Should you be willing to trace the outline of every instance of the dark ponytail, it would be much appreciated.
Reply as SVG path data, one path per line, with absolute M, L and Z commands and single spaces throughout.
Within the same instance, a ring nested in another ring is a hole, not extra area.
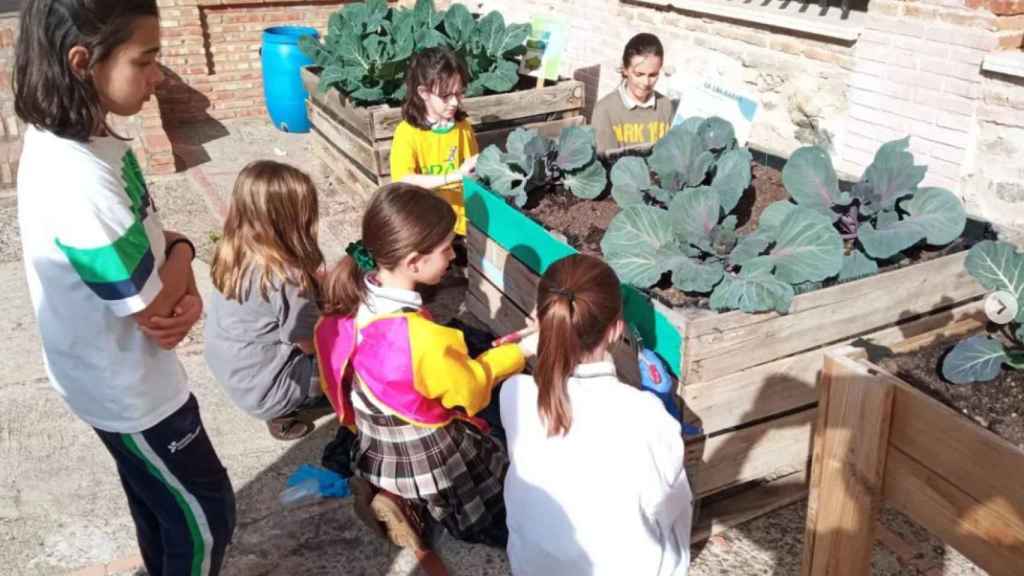
M 598 258 L 588 255 L 576 254 L 556 262 L 545 272 L 538 286 L 537 304 L 539 327 L 538 360 L 534 376 L 538 386 L 538 410 L 550 436 L 567 434 L 572 425 L 572 410 L 566 387 L 567 380 L 583 358 L 601 345 L 609 330 L 621 315 L 621 298 L 619 281 L 609 266 Z

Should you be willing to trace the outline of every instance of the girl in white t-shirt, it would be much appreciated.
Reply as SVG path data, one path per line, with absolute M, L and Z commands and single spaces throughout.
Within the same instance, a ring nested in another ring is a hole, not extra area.
M 157 0 L 26 0 L 21 11 L 14 72 L 15 112 L 27 125 L 17 179 L 19 225 L 28 284 L 39 327 L 49 380 L 73 413 L 93 428 L 112 456 L 135 524 L 142 559 L 149 574 L 218 574 L 235 525 L 235 500 L 230 480 L 204 428 L 196 398 L 189 391 L 186 373 L 173 350 L 201 316 L 203 305 L 192 274 L 193 245 L 184 235 L 164 230 L 136 158 L 127 143 L 107 122 L 108 113 L 129 117 L 138 113 L 163 79 L 158 57 L 161 47 Z
M 534 376 L 518 375 L 507 380 L 501 392 L 501 421 L 506 430 L 511 463 L 504 485 L 509 533 L 508 552 L 513 574 L 686 575 L 688 568 L 693 499 L 683 465 L 685 452 L 679 423 L 668 414 L 657 397 L 619 381 L 607 348 L 623 335 L 620 285 L 613 271 L 599 258 L 578 254 L 554 263 L 544 274 L 538 286 L 539 354 Z

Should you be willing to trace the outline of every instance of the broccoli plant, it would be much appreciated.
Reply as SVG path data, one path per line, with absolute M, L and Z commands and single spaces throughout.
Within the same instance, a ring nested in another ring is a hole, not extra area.
M 322 93 L 334 87 L 359 105 L 400 102 L 405 96 L 404 76 L 409 60 L 415 52 L 426 48 L 447 45 L 466 59 L 472 81 L 465 92 L 472 97 L 486 92 L 504 92 L 512 89 L 518 81 L 518 59 L 525 51 L 524 43 L 530 32 L 530 24 L 506 24 L 500 13 L 493 11 L 477 21 L 464 4 L 454 4 L 445 12 L 435 10 L 432 0 L 418 0 L 413 8 L 391 8 L 385 0 L 367 0 L 346 5 L 330 16 L 327 33 L 322 42 L 310 37 L 300 37 L 300 49 L 322 68 L 318 89 Z
M 728 121 L 717 117 L 705 118 L 690 118 L 681 125 L 673 128 L 653 146 L 649 157 L 627 156 L 619 159 L 611 169 L 612 196 L 621 207 L 645 204 L 668 205 L 674 196 L 683 191 L 708 185 L 718 193 L 722 209 L 726 213 L 731 212 L 751 182 L 751 153 L 745 148 L 736 147 L 734 128 Z
M 711 186 L 701 186 L 694 189 L 680 191 L 671 198 L 667 209 L 640 203 L 627 206 L 612 221 L 601 243 L 603 254 L 623 282 L 644 288 L 657 284 L 664 273 L 670 272 L 674 288 L 685 292 L 710 293 L 710 306 L 716 310 L 738 309 L 747 312 L 773 310 L 786 313 L 799 285 L 823 280 L 837 274 L 842 264 L 842 241 L 828 218 L 812 210 L 785 203 L 772 204 L 761 216 L 758 231 L 740 238 L 736 233 L 736 217 L 725 213 L 721 194 Z
M 944 358 L 941 369 L 943 377 L 953 383 L 958 384 L 992 380 L 1000 374 L 1004 364 L 1015 369 L 1024 368 L 1024 256 L 1011 244 L 986 240 L 975 245 L 969 250 L 965 263 L 966 271 L 988 290 L 1008 292 L 1017 306 L 1017 314 L 997 338 L 986 334 L 972 336 L 957 344 Z
M 579 198 L 594 199 L 603 192 L 607 184 L 607 173 L 596 157 L 593 128 L 572 126 L 562 129 L 557 143 L 538 134 L 535 130 L 518 128 L 508 136 L 505 153 L 496 145 L 489 146 L 480 154 L 476 166 L 477 175 L 494 191 L 510 200 L 518 207 L 524 206 L 531 191 L 542 188 L 562 186 Z
M 868 276 L 879 271 L 878 261 L 891 259 L 923 241 L 936 247 L 950 243 L 961 235 L 966 223 L 966 212 L 954 193 L 942 188 L 918 187 L 927 170 L 925 166 L 916 166 L 912 155 L 907 149 L 910 141 L 908 137 L 884 144 L 877 152 L 871 164 L 849 193 L 840 190 L 838 178 L 828 154 L 817 146 L 804 147 L 795 151 L 783 169 L 783 181 L 787 191 L 798 205 L 815 211 L 830 218 L 850 246 L 839 279 L 846 280 Z

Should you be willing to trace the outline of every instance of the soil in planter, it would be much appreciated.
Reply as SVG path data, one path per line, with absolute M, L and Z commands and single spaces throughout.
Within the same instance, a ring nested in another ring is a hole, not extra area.
M 946 382 L 941 375 L 941 362 L 955 344 L 968 336 L 943 339 L 913 352 L 886 357 L 877 363 L 882 367 L 928 395 L 966 416 L 976 423 L 1024 450 L 1024 371 L 1004 369 L 1000 376 L 993 381 L 959 385 Z
M 609 195 L 596 200 L 582 200 L 561 188 L 536 195 L 523 211 L 550 230 L 554 230 L 564 235 L 570 245 L 583 253 L 601 256 L 600 240 L 611 221 L 620 209 Z M 738 232 L 742 235 L 756 229 L 760 213 L 771 203 L 790 198 L 783 185 L 780 170 L 754 163 L 752 189 L 746 192 L 736 210 L 739 223 Z
M 564 236 L 566 242 L 582 253 L 601 256 L 600 242 L 609 224 L 620 209 L 608 193 L 596 200 L 583 200 L 560 188 L 532 192 L 523 212 L 549 230 Z M 741 236 L 756 231 L 761 213 L 772 203 L 790 199 L 783 183 L 781 169 L 754 161 L 752 165 L 752 184 L 744 194 L 733 213 L 737 216 L 738 224 L 737 231 Z M 963 237 L 946 246 L 940 247 L 920 246 L 907 251 L 893 260 L 880 262 L 880 273 L 943 256 L 966 249 L 977 240 L 994 237 L 989 230 L 972 230 L 979 224 L 969 220 Z M 670 277 L 667 273 L 660 283 L 646 291 L 653 297 L 674 308 L 708 308 L 709 296 L 686 294 L 673 288 Z M 823 288 L 838 283 L 834 280 L 824 283 Z

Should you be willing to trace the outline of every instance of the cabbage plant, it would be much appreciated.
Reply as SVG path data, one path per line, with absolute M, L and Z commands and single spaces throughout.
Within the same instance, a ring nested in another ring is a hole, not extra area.
M 656 143 L 647 157 L 626 156 L 617 160 L 611 170 L 612 196 L 622 208 L 642 204 L 656 204 L 667 206 L 673 197 L 681 192 L 709 184 L 718 194 L 723 210 L 727 213 L 733 209 L 751 183 L 751 153 L 745 148 L 736 146 L 734 129 L 728 121 L 714 116 L 706 119 L 694 117 L 673 128 Z
M 535 130 L 520 128 L 509 134 L 504 152 L 496 145 L 489 146 L 480 154 L 476 166 L 476 173 L 492 190 L 520 207 L 525 205 L 530 192 L 537 189 L 562 186 L 576 196 L 585 199 L 594 199 L 602 193 L 607 185 L 607 172 L 596 156 L 594 131 L 591 127 L 571 126 L 562 129 L 557 142 L 540 135 Z
M 941 369 L 943 377 L 955 384 L 994 380 L 1002 371 L 1004 365 L 1016 369 L 1024 368 L 1024 256 L 1017 251 L 1016 247 L 1008 243 L 986 240 L 975 245 L 969 250 L 965 263 L 966 271 L 988 290 L 1004 291 L 1011 295 L 1017 306 L 1017 313 L 1000 338 L 987 335 L 974 335 L 958 343 L 944 358 Z
M 670 273 L 673 287 L 684 292 L 710 294 L 710 307 L 716 310 L 738 309 L 747 312 L 773 310 L 786 313 L 798 287 L 804 283 L 821 281 L 837 274 L 842 264 L 842 240 L 828 219 L 812 210 L 781 202 L 769 206 L 762 215 L 756 232 L 739 238 L 736 233 L 736 215 L 726 215 L 718 192 L 709 185 L 675 194 L 666 209 L 643 204 L 628 205 L 614 218 L 601 242 L 602 253 L 623 282 L 642 288 L 656 284 L 666 272 Z
M 959 199 L 951 191 L 941 188 L 920 186 L 928 168 L 914 164 L 908 137 L 889 142 L 880 147 L 861 178 L 849 192 L 840 190 L 838 178 L 828 154 L 818 146 L 803 147 L 795 151 L 783 169 L 783 183 L 797 205 L 811 209 L 831 219 L 852 248 L 844 258 L 844 265 L 839 280 L 847 280 L 868 276 L 878 272 L 879 262 L 900 257 L 903 252 L 922 243 L 938 247 L 947 244 L 962 236 L 966 223 L 966 213 Z
M 300 49 L 322 68 L 318 88 L 319 93 L 335 88 L 361 106 L 383 103 L 397 104 L 405 97 L 404 76 L 410 59 L 415 52 L 429 47 L 448 46 L 461 55 L 467 63 L 471 79 L 465 94 L 472 97 L 487 92 L 508 92 L 518 83 L 518 60 L 525 52 L 524 42 L 532 30 L 529 24 L 506 24 L 501 14 L 495 10 L 477 20 L 465 5 L 455 3 L 446 11 L 436 11 L 432 0 L 418 0 L 413 8 L 390 7 L 385 0 L 367 0 L 348 4 L 330 16 L 327 33 L 322 41 L 306 36 L 299 39 Z

